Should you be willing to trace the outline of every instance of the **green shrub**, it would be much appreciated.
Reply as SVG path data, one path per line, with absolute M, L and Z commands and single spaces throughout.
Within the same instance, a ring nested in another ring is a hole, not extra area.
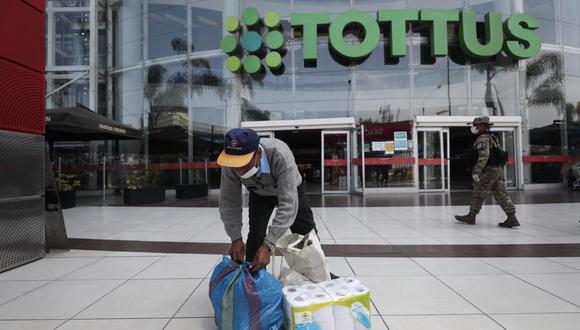
M 157 186 L 158 184 L 158 172 L 151 170 L 147 170 L 143 171 L 137 171 L 130 174 L 126 177 L 125 181 L 127 189 L 135 190 L 140 189 Z
M 63 192 L 72 191 L 79 187 L 80 187 L 81 183 L 77 176 L 60 173 L 56 178 L 56 183 L 58 187 L 59 191 Z

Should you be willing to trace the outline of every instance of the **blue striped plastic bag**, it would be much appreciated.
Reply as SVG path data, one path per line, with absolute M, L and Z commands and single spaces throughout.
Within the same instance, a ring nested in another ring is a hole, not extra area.
M 281 285 L 274 276 L 263 269 L 256 274 L 251 273 L 249 269 L 249 263 L 238 264 L 228 257 L 224 257 L 214 270 L 210 282 L 209 296 L 213 306 L 216 324 L 220 330 L 276 330 L 281 329 L 284 321 L 283 296 Z

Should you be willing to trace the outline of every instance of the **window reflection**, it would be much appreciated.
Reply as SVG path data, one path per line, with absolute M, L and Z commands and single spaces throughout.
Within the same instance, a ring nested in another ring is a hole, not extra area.
M 505 15 L 512 15 L 512 1 L 498 0 L 468 0 L 468 8 L 475 11 L 475 12 L 485 14 L 489 12 L 495 11 L 496 12 L 500 12 Z
M 517 81 L 517 75 L 518 63 L 482 63 L 472 66 L 471 71 L 471 91 L 473 99 L 474 115 L 502 116 L 513 115 L 520 115 L 516 105 L 516 101 L 518 97 L 516 81 Z
M 422 8 L 445 9 L 458 9 L 463 8 L 464 5 L 463 0 L 445 0 L 441 1 L 423 0 L 411 0 L 411 8 L 417 8 L 421 9 Z
M 147 37 L 148 51 L 148 58 L 153 59 L 166 56 L 182 54 L 187 53 L 187 16 L 186 7 L 182 5 L 173 5 L 149 3 L 148 10 L 148 33 Z
M 79 105 L 89 108 L 89 83 L 88 79 L 80 79 L 58 91 L 51 97 L 52 105 L 54 107 L 75 107 Z M 70 81 L 70 79 L 54 79 L 52 90 L 56 90 Z
M 341 13 L 345 11 L 350 9 L 350 0 L 294 0 L 294 12 L 318 12 Z
M 55 65 L 59 66 L 76 65 L 89 65 L 89 35 L 90 31 L 89 24 L 89 12 L 75 13 L 71 13 L 67 12 L 63 13 L 55 13 L 55 36 L 54 45 Z
M 223 1 L 214 0 L 208 1 L 194 2 L 191 11 L 192 27 L 191 36 L 192 40 L 191 51 L 195 52 L 215 49 L 219 49 L 222 36 L 222 30 L 223 20 L 222 13 Z
M 529 114 L 529 154 L 533 156 L 528 163 L 531 183 L 554 183 L 561 182 L 562 178 L 561 174 L 562 162 L 558 160 L 551 161 L 549 156 L 567 154 L 562 148 L 561 136 L 566 127 L 561 120 L 564 101 L 562 60 L 559 53 L 544 52 L 537 58 L 528 62 L 526 69 L 526 86 Z
M 523 0 L 524 8 L 524 12 L 535 17 L 540 19 L 551 20 L 556 20 L 555 0 Z
M 408 8 L 407 0 L 353 0 L 353 8 L 357 10 L 366 11 L 370 13 L 374 13 L 381 9 L 388 9 L 392 8 L 395 9 Z

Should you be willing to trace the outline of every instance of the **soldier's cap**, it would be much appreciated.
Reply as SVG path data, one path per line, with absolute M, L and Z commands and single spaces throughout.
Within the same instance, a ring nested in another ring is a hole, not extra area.
M 249 163 L 259 147 L 259 141 L 260 139 L 258 135 L 254 130 L 246 128 L 241 128 L 237 129 L 232 129 L 226 133 L 224 141 L 224 149 L 219 156 L 217 160 L 218 165 L 225 167 L 238 168 L 243 167 Z
M 494 124 L 490 122 L 490 118 L 487 116 L 483 116 L 481 117 L 477 117 L 470 123 L 467 124 L 470 125 L 476 126 L 482 124 L 492 125 Z

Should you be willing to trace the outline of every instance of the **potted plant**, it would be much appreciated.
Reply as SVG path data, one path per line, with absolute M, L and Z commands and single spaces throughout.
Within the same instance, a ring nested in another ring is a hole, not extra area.
M 76 206 L 76 188 L 80 187 L 80 181 L 77 177 L 73 175 L 69 175 L 60 173 L 56 178 L 56 182 L 58 187 L 59 197 L 62 209 L 67 209 L 72 208 Z
M 156 172 L 148 170 L 131 173 L 125 180 L 126 187 L 123 191 L 123 199 L 125 205 L 139 205 L 144 204 L 157 203 L 165 201 L 165 189 L 158 186 L 158 176 Z
M 208 186 L 204 179 L 203 179 L 201 171 L 194 171 L 193 184 L 184 184 L 176 186 L 176 199 L 187 199 L 200 197 L 204 197 L 208 195 Z

